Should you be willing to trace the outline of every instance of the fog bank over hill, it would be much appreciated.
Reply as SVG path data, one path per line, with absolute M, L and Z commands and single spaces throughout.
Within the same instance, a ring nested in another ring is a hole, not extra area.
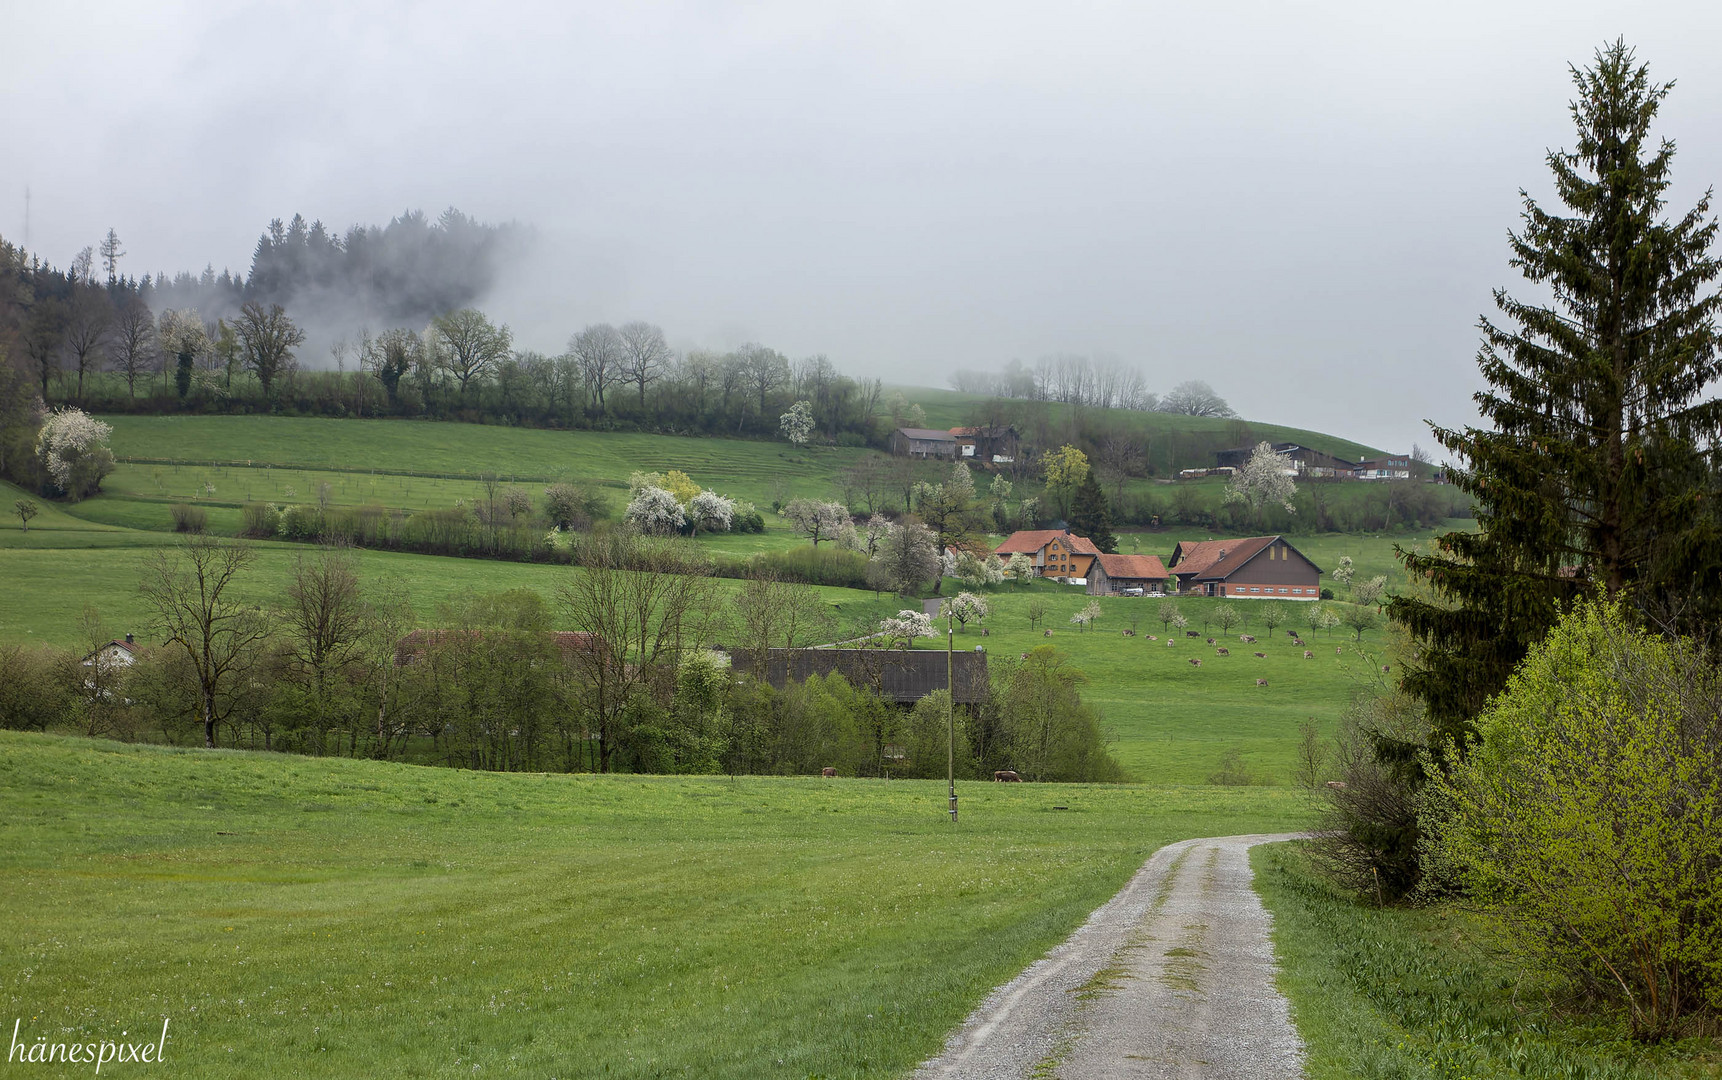
M 1710 53 L 1722 34 L 1722 5 L 1683 0 L 1647 5 L 1595 0 L 1425 5 L 1082 5 L 662 4 L 614 6 L 307 3 L 283 10 L 172 0 L 146 8 L 25 5 L 7 13 L 9 56 L 0 87 L 19 106 L 0 117 L 7 180 L 0 188 L 0 233 L 61 266 L 114 227 L 129 251 L 122 273 L 249 268 L 260 226 L 295 210 L 335 231 L 453 205 L 480 222 L 530 224 L 538 242 L 499 262 L 479 305 L 513 328 L 518 346 L 555 354 L 585 324 L 648 319 L 680 350 L 762 342 L 794 358 L 823 352 L 848 373 L 943 387 L 954 369 L 994 370 L 1064 354 L 1120 358 L 1157 388 L 1203 378 L 1246 417 L 1335 431 L 1390 448 L 1428 441 L 1422 419 L 1458 424 L 1474 416 L 1476 321 L 1497 286 L 1520 287 L 1504 238 L 1518 223 L 1520 188 L 1548 200 L 1547 151 L 1572 144 L 1567 67 L 1622 34 L 1659 79 L 1678 79 L 1656 129 L 1679 142 L 1670 210 L 1679 211 L 1722 175 L 1722 85 Z

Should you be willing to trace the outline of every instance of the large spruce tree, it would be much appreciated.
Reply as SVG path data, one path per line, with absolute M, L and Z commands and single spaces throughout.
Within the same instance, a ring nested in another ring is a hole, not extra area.
M 1089 470 L 1075 492 L 1069 524 L 1072 534 L 1088 537 L 1103 553 L 1117 553 L 1117 542 L 1112 530 L 1112 519 L 1108 502 L 1094 475 L 1093 470 Z
M 1476 503 L 1477 530 L 1446 533 L 1429 553 L 1400 553 L 1408 569 L 1431 586 L 1433 595 L 1397 597 L 1389 612 L 1420 641 L 1420 655 L 1403 680 L 1404 689 L 1425 701 L 1439 736 L 1463 739 L 1471 720 L 1572 597 L 1591 590 L 1626 598 L 1648 624 L 1682 631 L 1711 621 L 1718 612 L 1722 538 L 1717 526 L 1715 441 L 1722 430 L 1722 405 L 1706 389 L 1721 374 L 1716 329 L 1718 261 L 1709 253 L 1718 225 L 1709 215 L 1710 193 L 1678 219 L 1663 216 L 1675 145 L 1650 139 L 1651 123 L 1673 84 L 1656 84 L 1623 42 L 1596 53 L 1594 66 L 1571 72 L 1579 94 L 1570 109 L 1578 131 L 1575 149 L 1547 155 L 1562 210 L 1550 212 L 1524 193 L 1523 230 L 1509 236 L 1513 259 L 1542 301 L 1523 301 L 1496 290 L 1500 323 L 1483 318 L 1479 365 L 1491 388 L 1475 395 L 1486 426 L 1434 432 L 1460 462 L 1449 475 Z

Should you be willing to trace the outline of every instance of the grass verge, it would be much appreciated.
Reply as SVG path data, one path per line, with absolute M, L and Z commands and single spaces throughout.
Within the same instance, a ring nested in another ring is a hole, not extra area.
M 1281 970 L 1277 984 L 1290 1001 L 1294 1020 L 1307 1048 L 1309 1080 L 1404 1080 L 1525 1077 L 1600 1080 L 1665 1080 L 1722 1076 L 1722 1048 L 1710 1039 L 1693 1039 L 1658 1047 L 1643 1047 L 1626 1039 L 1617 1018 L 1577 1008 L 1552 986 L 1521 971 L 1493 941 L 1489 924 L 1452 904 L 1410 909 L 1376 907 L 1343 895 L 1316 874 L 1297 844 L 1258 845 L 1251 853 L 1258 892 L 1273 915 L 1273 935 Z

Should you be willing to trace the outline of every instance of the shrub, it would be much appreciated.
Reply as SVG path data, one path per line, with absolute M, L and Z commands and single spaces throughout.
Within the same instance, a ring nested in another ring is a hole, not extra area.
M 1534 648 L 1477 724 L 1478 738 L 1469 755 L 1435 780 L 1424 824 L 1431 837 L 1430 872 L 1451 875 L 1519 932 L 1510 937 L 1536 961 L 1575 980 L 1585 990 L 1623 1003 L 1639 1038 L 1666 1037 L 1693 1014 L 1722 1008 L 1722 690 L 1714 670 L 1688 642 L 1662 639 L 1630 626 L 1619 604 L 1581 602 Z
M 297 540 L 316 540 L 322 535 L 323 528 L 322 515 L 317 507 L 306 505 L 295 505 L 285 509 L 279 516 L 279 534 L 286 538 Z
M 50 725 L 65 720 L 75 705 L 69 688 L 77 682 L 78 667 L 73 656 L 52 649 L 0 643 L 0 728 L 45 731 Z
M 182 503 L 175 503 L 170 506 L 170 513 L 173 519 L 175 532 L 201 534 L 205 532 L 207 525 L 207 512 L 204 508 Z
M 242 531 L 245 536 L 257 538 L 267 538 L 275 536 L 279 528 L 280 520 L 280 511 L 270 504 L 253 502 L 245 505 L 242 509 Z
M 1429 736 L 1420 703 L 1398 693 L 1376 698 L 1359 698 L 1349 709 L 1335 748 L 1336 787 L 1322 789 L 1328 804 L 1319 830 L 1309 849 L 1312 860 L 1342 887 L 1379 901 L 1399 900 L 1414 891 L 1422 881 L 1422 864 L 1419 853 L 1418 801 L 1425 782 L 1418 752 Z

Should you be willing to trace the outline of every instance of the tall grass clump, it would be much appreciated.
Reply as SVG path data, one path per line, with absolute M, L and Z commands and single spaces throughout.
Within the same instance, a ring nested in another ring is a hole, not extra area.
M 180 533 L 202 534 L 206 529 L 208 516 L 205 508 L 182 503 L 175 503 L 170 506 L 170 512 L 174 525 L 174 531 Z

